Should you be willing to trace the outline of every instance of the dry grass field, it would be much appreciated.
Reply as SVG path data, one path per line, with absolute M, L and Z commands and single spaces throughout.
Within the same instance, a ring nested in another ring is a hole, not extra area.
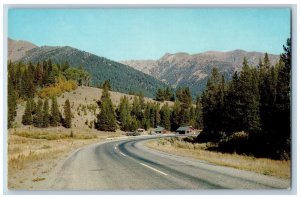
M 208 144 L 195 144 L 183 141 L 182 138 L 162 138 L 157 140 L 152 140 L 146 143 L 145 145 L 150 148 L 173 154 L 184 156 L 207 161 L 208 162 L 219 165 L 232 167 L 235 168 L 252 171 L 266 175 L 270 175 L 286 179 L 290 179 L 290 161 L 280 160 L 275 160 L 264 158 L 257 158 L 249 156 L 243 155 L 222 153 L 209 151 L 206 150 Z
M 85 130 L 81 131 L 80 129 L 74 130 L 68 130 L 62 127 L 48 128 L 44 129 L 28 128 L 9 130 L 8 137 L 8 189 L 31 189 L 32 183 L 38 182 L 46 179 L 46 175 L 50 170 L 56 166 L 59 161 L 67 157 L 70 152 L 80 147 L 94 143 L 102 142 L 106 140 L 106 138 L 113 137 L 122 135 L 120 131 L 115 133 L 107 132 L 101 132 L 94 130 Z M 73 135 L 71 138 L 71 131 L 72 131 Z

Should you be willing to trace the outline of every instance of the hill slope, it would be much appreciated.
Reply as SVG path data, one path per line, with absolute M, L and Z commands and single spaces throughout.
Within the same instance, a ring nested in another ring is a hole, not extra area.
M 75 90 L 70 92 L 66 92 L 61 95 L 57 99 L 61 113 L 63 113 L 63 106 L 66 99 L 70 100 L 72 110 L 71 110 L 74 117 L 72 120 L 72 130 L 77 128 L 82 129 L 89 129 L 88 125 L 84 123 L 88 120 L 88 123 L 93 122 L 96 118 L 96 116 L 99 112 L 99 108 L 96 102 L 101 99 L 102 93 L 102 89 L 92 87 L 80 86 Z M 135 96 L 117 92 L 110 92 L 110 96 L 114 106 L 116 108 L 120 102 L 121 98 L 124 96 L 126 96 L 131 104 Z M 20 127 L 24 128 L 27 126 L 22 125 L 22 117 L 24 113 L 25 109 L 25 102 L 21 102 L 23 103 L 18 104 L 17 115 L 15 119 L 16 124 Z M 158 102 L 161 106 L 166 103 L 171 107 L 175 102 L 166 101 L 164 102 Z M 145 102 L 157 102 L 152 99 L 145 97 Z
M 174 88 L 182 86 L 188 86 L 191 90 L 194 96 L 202 92 L 206 85 L 207 79 L 210 75 L 211 71 L 213 67 L 217 68 L 220 72 L 224 74 L 226 78 L 230 78 L 235 71 L 240 71 L 244 57 L 246 57 L 251 65 L 257 66 L 260 57 L 264 58 L 264 53 L 256 52 L 248 52 L 241 50 L 234 50 L 236 51 L 222 52 L 211 51 L 192 55 L 185 53 L 166 54 L 158 60 L 138 60 L 120 61 L 123 63 L 152 76 L 170 85 Z M 279 55 L 269 55 L 269 59 L 273 65 L 279 59 Z
M 67 60 L 71 66 L 83 66 L 83 68 L 91 74 L 92 84 L 95 86 L 101 84 L 106 80 L 110 80 L 112 90 L 124 93 L 137 92 L 142 92 L 145 96 L 153 98 L 158 88 L 163 88 L 167 87 L 167 85 L 153 77 L 126 65 L 86 52 L 67 46 L 61 47 L 57 47 L 44 46 L 33 48 L 25 53 L 24 56 L 17 60 L 27 63 L 31 62 L 35 64 L 44 60 L 51 59 L 53 63 L 63 63 Z
M 12 62 L 16 61 L 20 59 L 24 56 L 25 56 L 26 52 L 32 49 L 37 47 L 37 46 L 29 42 L 20 40 L 21 41 L 18 41 L 8 38 L 8 60 L 11 60 Z

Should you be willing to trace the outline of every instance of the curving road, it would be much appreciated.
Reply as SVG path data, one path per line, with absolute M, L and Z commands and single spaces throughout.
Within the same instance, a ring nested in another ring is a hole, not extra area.
M 111 141 L 106 143 L 92 145 L 78 150 L 71 154 L 58 168 L 51 176 L 52 180 L 45 185 L 48 189 L 61 190 L 142 190 L 201 189 L 284 189 L 291 187 L 289 181 L 280 179 L 251 172 L 215 165 L 202 161 L 182 157 L 151 150 L 143 146 L 143 142 L 150 139 L 154 139 L 153 137 L 141 138 Z

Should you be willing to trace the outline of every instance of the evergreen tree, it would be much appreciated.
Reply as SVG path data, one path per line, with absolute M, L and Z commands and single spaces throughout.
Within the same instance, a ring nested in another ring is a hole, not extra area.
M 68 98 L 65 102 L 64 107 L 64 117 L 63 124 L 65 128 L 71 128 L 72 124 L 72 116 L 70 102 Z
M 42 127 L 47 128 L 45 127 L 49 127 L 50 123 L 49 107 L 49 102 L 47 98 L 44 102 L 43 109 L 43 118 Z
M 42 66 L 38 61 L 34 75 L 35 76 L 34 81 L 35 84 L 41 86 L 43 82 L 43 68 Z
M 52 97 L 51 112 L 50 125 L 56 127 L 54 126 L 58 126 L 60 122 L 60 112 L 59 110 L 57 101 L 56 97 Z
M 42 68 L 43 68 L 42 72 L 43 70 L 43 82 L 42 80 L 43 84 L 44 85 L 48 85 L 49 80 L 49 76 L 48 67 L 47 61 L 43 61 Z
M 141 121 L 142 119 L 143 114 L 142 112 L 142 108 L 140 102 L 140 101 L 135 95 L 132 106 L 131 115 L 135 117 L 138 121 Z
M 130 131 L 136 131 L 138 128 L 139 124 L 136 118 L 134 117 L 131 119 L 130 128 L 129 127 Z
M 279 62 L 278 74 L 276 88 L 276 99 L 274 105 L 274 123 L 273 121 L 274 127 L 274 135 L 271 137 L 275 150 L 280 151 L 281 158 L 289 159 L 290 151 L 291 129 L 291 110 L 290 112 L 291 95 L 290 91 L 291 77 L 290 73 L 291 69 L 291 41 L 292 40 L 288 39 L 286 44 L 287 45 L 283 47 L 285 52 L 281 54 L 281 58 Z M 285 151 L 288 155 L 288 157 L 283 156 Z
M 160 111 L 159 113 L 160 109 L 160 104 L 158 103 L 157 102 L 154 106 L 155 120 L 155 126 L 154 124 L 155 127 L 161 124 L 159 123 L 161 122 L 160 119 Z
M 29 99 L 29 100 L 31 108 L 31 112 L 33 116 L 36 112 L 37 106 L 33 98 Z
M 70 66 L 68 62 L 69 61 L 65 61 L 62 65 L 61 68 L 64 73 L 68 68 L 69 70 Z
M 190 91 L 188 87 L 184 87 L 186 88 L 178 88 L 176 91 L 176 97 L 178 100 L 182 105 L 184 109 L 186 109 L 190 108 L 190 107 L 192 103 L 192 99 Z
M 118 121 L 119 120 L 121 124 L 120 125 L 120 129 L 124 131 L 126 131 L 130 130 L 131 120 L 130 110 L 130 106 L 128 98 L 125 95 L 122 99 L 121 97 L 121 101 L 119 105 L 117 113 L 118 117 Z
M 243 94 L 243 92 L 240 87 L 240 82 L 239 77 L 237 72 L 235 72 L 232 78 L 231 82 L 229 82 L 228 90 L 225 96 L 225 101 L 224 124 L 225 130 L 229 135 L 234 132 L 238 132 L 243 130 L 242 121 L 241 121 L 243 117 L 243 106 L 240 100 Z
M 213 68 L 212 72 L 212 76 L 208 79 L 207 83 L 207 87 L 202 96 L 203 115 L 204 131 L 214 133 L 218 132 L 223 128 L 222 123 L 222 115 L 220 115 L 220 109 L 222 102 L 222 98 L 220 98 L 221 92 L 221 79 L 217 69 Z
M 171 127 L 172 131 L 174 131 L 178 129 L 180 125 L 181 126 L 182 125 L 181 120 L 181 113 L 180 102 L 177 100 L 176 100 L 173 106 L 173 108 L 171 120 Z
M 31 104 L 29 100 L 27 100 L 26 103 L 25 111 L 23 116 L 22 117 L 22 124 L 27 125 L 31 125 L 33 123 L 32 112 L 31 108 Z
M 267 136 L 271 136 L 273 127 L 274 117 L 274 109 L 276 93 L 276 78 L 275 71 L 274 67 L 269 68 L 270 63 L 266 62 L 267 67 L 263 66 L 265 69 L 263 74 L 260 74 L 260 83 L 259 87 L 260 99 L 260 112 L 261 122 L 263 133 Z
M 110 82 L 109 80 L 105 80 L 102 86 L 102 87 L 105 91 L 106 88 L 108 91 L 111 91 L 111 87 Z
M 170 130 L 171 128 L 171 124 L 170 117 L 171 115 L 170 110 L 168 106 L 168 104 L 164 104 L 161 109 L 160 112 L 160 123 L 165 129 Z
M 8 128 L 11 128 L 13 125 L 14 120 L 16 115 L 17 103 L 17 95 L 13 85 L 13 77 L 12 79 L 11 74 L 9 74 L 8 81 L 8 113 Z
M 202 129 L 203 127 L 203 116 L 202 107 L 201 98 L 199 95 L 196 100 L 195 118 L 195 125 L 194 125 L 196 129 Z
M 240 101 L 242 105 L 243 113 L 242 118 L 242 122 L 243 130 L 244 130 L 249 133 L 254 133 L 259 131 L 260 129 L 260 125 L 259 104 L 259 96 L 257 92 L 258 90 L 258 83 L 253 76 L 253 75 L 246 59 L 247 58 L 244 58 L 242 72 L 241 70 L 240 79 L 240 88 L 243 93 L 241 97 Z
M 43 105 L 43 101 L 40 99 L 39 98 L 35 114 L 33 118 L 33 122 L 34 126 L 38 127 L 42 127 L 43 125 L 43 110 L 42 112 Z
M 163 90 L 159 88 L 157 91 L 156 96 L 156 100 L 159 101 L 164 101 L 165 97 L 164 95 L 164 91 Z
M 95 123 L 95 128 L 102 131 L 115 131 L 117 128 L 115 118 L 113 105 L 108 92 L 109 87 L 108 86 L 104 86 L 106 87 L 103 87 L 103 93 L 105 93 L 105 95 L 102 95 L 102 97 L 100 105 L 100 112 L 97 116 L 97 120 Z

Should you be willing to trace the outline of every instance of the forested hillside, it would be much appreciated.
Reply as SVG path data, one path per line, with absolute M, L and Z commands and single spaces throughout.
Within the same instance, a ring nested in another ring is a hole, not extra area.
M 81 66 L 87 71 L 91 74 L 91 86 L 97 86 L 102 85 L 105 80 L 109 80 L 113 91 L 125 93 L 136 92 L 134 93 L 142 92 L 145 96 L 153 98 L 157 89 L 167 87 L 167 85 L 158 80 L 151 76 L 143 73 L 128 66 L 102 57 L 67 46 L 63 47 L 55 47 L 43 46 L 27 51 L 26 55 L 19 60 L 25 63 L 31 62 L 35 64 L 44 60 L 51 59 L 53 63 L 60 64 L 66 61 L 72 66 Z

